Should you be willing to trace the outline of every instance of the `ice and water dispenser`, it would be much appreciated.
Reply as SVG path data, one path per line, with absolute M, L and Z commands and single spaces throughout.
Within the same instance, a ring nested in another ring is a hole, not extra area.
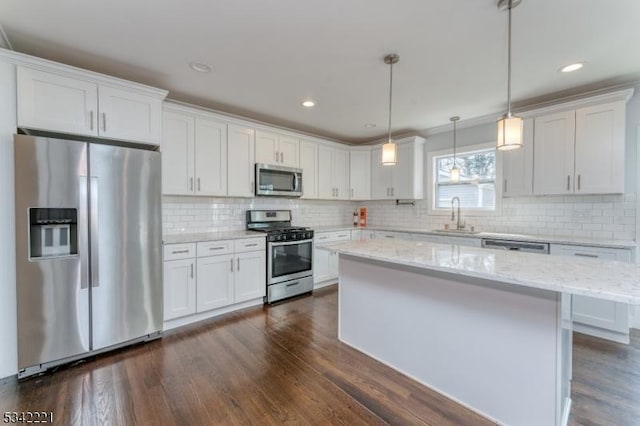
M 77 209 L 71 208 L 29 208 L 30 234 L 29 249 L 30 259 L 35 260 L 52 257 L 74 256 L 78 254 L 77 227 Z

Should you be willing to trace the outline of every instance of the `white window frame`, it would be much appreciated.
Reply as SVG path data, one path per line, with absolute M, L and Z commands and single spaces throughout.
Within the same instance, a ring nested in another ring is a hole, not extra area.
M 436 179 L 435 175 L 437 171 L 434 162 L 434 158 L 447 155 L 453 155 L 453 148 L 436 151 L 429 151 L 427 154 L 427 199 L 428 207 L 427 214 L 437 216 L 447 216 L 451 214 L 451 208 L 435 208 L 435 196 L 436 192 L 435 187 Z M 496 216 L 502 214 L 502 185 L 498 185 L 502 180 L 502 156 L 500 152 L 496 150 L 496 173 L 494 186 L 496 201 L 494 210 L 461 207 L 461 216 L 465 217 L 477 217 Z M 492 149 L 496 149 L 496 142 L 492 141 L 473 145 L 468 145 L 457 148 L 456 155 L 463 155 L 470 152 Z

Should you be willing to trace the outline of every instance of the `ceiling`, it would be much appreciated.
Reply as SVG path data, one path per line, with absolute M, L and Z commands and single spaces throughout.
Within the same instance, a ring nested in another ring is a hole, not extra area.
M 450 116 L 459 115 L 464 119 L 498 113 L 506 108 L 507 14 L 496 9 L 497 0 L 332 0 L 312 1 L 290 0 L 112 0 L 108 1 L 48 0 L 1 0 L 0 22 L 14 50 L 170 90 L 171 98 L 347 142 L 371 141 L 386 134 L 389 68 L 382 60 L 385 54 L 397 52 L 401 60 L 394 68 L 393 134 L 416 133 L 447 123 Z M 520 105 L 558 92 L 577 91 L 640 79 L 640 24 L 640 0 L 524 0 L 513 12 L 513 100 Z M 587 64 L 581 71 L 565 74 L 558 71 L 561 66 L 581 60 Z M 197 73 L 187 66 L 192 61 L 210 64 L 214 71 L 207 74 Z M 303 108 L 299 103 L 309 97 L 318 103 L 313 109 Z M 364 127 L 371 122 L 376 128 Z

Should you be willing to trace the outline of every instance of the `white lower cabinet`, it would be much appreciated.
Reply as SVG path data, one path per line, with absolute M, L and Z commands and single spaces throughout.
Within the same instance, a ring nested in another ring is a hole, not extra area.
M 266 293 L 266 261 L 265 238 L 260 237 L 248 239 L 202 242 L 196 243 L 164 245 L 164 320 L 167 321 L 195 314 L 199 314 L 247 301 L 264 297 Z M 194 320 L 202 319 L 197 316 Z
M 196 313 L 196 291 L 195 266 L 196 260 L 192 258 L 177 260 L 165 261 L 163 266 L 164 278 L 164 321 Z
M 330 284 L 337 280 L 339 271 L 338 253 L 331 251 L 318 249 L 314 247 L 313 261 L 314 279 L 314 287 L 317 288 L 323 286 L 317 284 Z M 320 232 L 315 234 L 314 239 L 314 245 L 332 242 L 352 240 L 350 229 L 344 231 Z
M 629 343 L 630 316 L 629 304 L 603 300 L 585 296 L 573 295 L 572 300 L 572 315 L 574 330 L 582 333 L 623 343 Z M 627 263 L 631 263 L 631 251 L 626 249 L 591 247 L 551 244 L 550 249 L 550 255 L 557 255 L 608 260 L 615 260 Z

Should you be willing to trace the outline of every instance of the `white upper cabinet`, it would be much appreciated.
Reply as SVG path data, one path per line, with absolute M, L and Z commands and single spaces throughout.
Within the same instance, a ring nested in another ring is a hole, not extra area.
M 502 193 L 503 197 L 532 195 L 533 191 L 533 168 L 534 134 L 534 122 L 533 118 L 524 119 L 523 130 L 523 145 L 522 149 L 506 151 L 498 151 L 503 165 L 503 184 Z
M 228 127 L 228 137 L 227 151 L 228 171 L 227 175 L 228 181 L 228 195 L 240 197 L 253 197 L 255 190 L 255 130 L 247 127 L 229 124 Z
M 85 135 L 98 136 L 97 84 L 59 75 L 44 72 L 18 66 L 17 72 L 18 114 L 18 127 L 37 129 Z
M 101 137 L 141 143 L 160 144 L 161 134 L 161 108 L 166 92 L 114 79 L 112 83 L 106 76 L 97 81 L 93 72 L 86 75 L 76 73 L 68 75 L 61 71 L 49 72 L 17 66 L 17 87 L 18 127 L 72 134 Z
M 162 193 L 174 195 L 194 195 L 194 185 L 193 178 L 195 174 L 194 158 L 195 154 L 195 118 L 189 115 L 170 111 L 163 111 L 163 141 L 161 146 L 162 156 Z
M 323 145 L 318 146 L 318 197 L 321 199 L 330 199 L 345 200 L 349 199 L 349 152 L 346 150 Z
M 574 173 L 574 149 L 575 127 L 575 111 L 567 111 L 535 118 L 534 127 L 534 194 L 539 195 L 568 194 L 573 193 L 574 183 L 573 177 Z
M 226 123 L 216 120 L 177 111 L 165 110 L 163 115 L 162 172 L 163 194 L 172 195 L 187 195 L 222 196 L 227 194 L 227 132 Z
M 98 90 L 99 131 L 100 136 L 115 139 L 159 144 L 161 137 L 161 112 L 162 100 L 130 91 L 125 89 L 99 85 Z
M 392 166 L 384 166 L 381 162 L 381 147 L 377 147 L 372 151 L 371 162 L 371 185 L 372 199 L 424 199 L 424 139 L 419 137 L 413 137 L 408 139 L 397 141 L 397 164 Z
M 211 119 L 198 117 L 195 122 L 195 176 L 194 189 L 196 195 L 209 196 L 219 196 L 227 194 L 227 125 L 223 122 Z
M 349 181 L 350 185 L 349 198 L 352 200 L 367 200 L 371 199 L 371 151 L 367 149 L 368 150 L 351 150 L 349 154 L 350 158 L 350 176 Z
M 303 193 L 302 198 L 309 199 L 318 199 L 318 144 L 310 141 L 300 140 L 300 168 L 303 170 L 302 175 L 302 183 Z
M 575 165 L 575 192 L 583 194 L 594 193 L 624 193 L 625 149 L 625 102 L 614 102 L 606 104 L 583 108 L 576 110 Z
M 262 131 L 256 131 L 255 154 L 255 159 L 256 163 L 276 164 L 282 166 L 298 168 L 300 166 L 299 153 L 299 140 L 293 137 Z
M 568 194 L 600 194 L 624 192 L 625 146 L 625 101 L 621 100 L 535 118 L 534 135 L 534 194 L 539 195 Z

